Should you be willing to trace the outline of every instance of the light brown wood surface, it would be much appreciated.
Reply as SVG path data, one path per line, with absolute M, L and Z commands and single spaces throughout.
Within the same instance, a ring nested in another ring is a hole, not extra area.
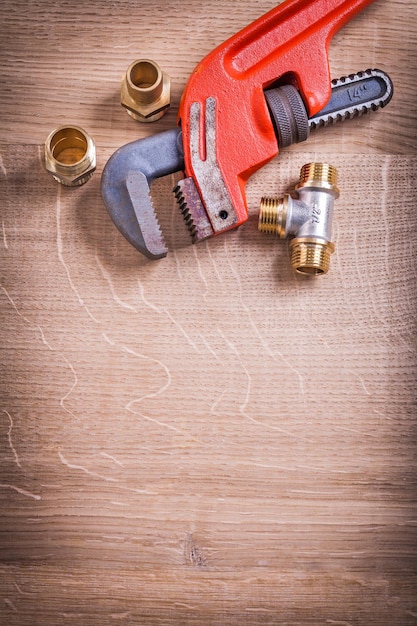
M 387 109 L 319 132 L 281 155 L 252 178 L 246 188 L 251 217 L 243 228 L 193 247 L 171 192 L 172 180 L 157 181 L 154 192 L 170 253 L 161 262 L 148 262 L 128 244 L 112 224 L 100 196 L 100 173 L 109 156 L 124 143 L 174 126 L 180 95 L 193 66 L 212 48 L 275 5 L 272 0 L 232 0 L 197 2 L 6 0 L 1 3 L 0 255 L 1 355 L 0 441 L 1 463 L 0 623 L 4 626 L 78 626 L 152 624 L 391 626 L 417 624 L 416 404 L 416 157 L 417 45 L 414 1 L 378 0 L 335 36 L 329 51 L 333 77 L 375 66 L 390 73 L 396 92 Z M 285 193 L 295 184 L 301 164 L 314 160 L 328 161 L 338 167 L 341 194 L 336 206 L 336 249 L 328 276 L 310 280 L 294 275 L 289 266 L 287 244 L 256 232 L 259 197 Z M 85 186 L 74 190 L 59 186 L 43 169 L 43 142 L 50 131 L 64 122 L 84 126 L 96 139 L 99 170 Z M 143 57 L 154 59 L 172 77 L 172 110 L 159 122 L 145 126 L 133 121 L 119 105 L 119 82 L 131 60 Z

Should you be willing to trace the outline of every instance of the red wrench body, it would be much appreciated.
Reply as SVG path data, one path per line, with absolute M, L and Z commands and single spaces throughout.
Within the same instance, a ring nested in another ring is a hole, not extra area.
M 233 228 L 247 220 L 248 214 L 244 185 L 253 173 L 278 154 L 278 145 L 263 91 L 277 81 L 294 84 L 300 92 L 309 117 L 323 109 L 331 95 L 331 83 L 328 58 L 328 49 L 331 38 L 340 28 L 374 0 L 287 0 L 215 49 L 197 65 L 186 86 L 179 109 L 179 121 L 182 131 L 185 168 L 185 175 L 192 178 L 205 205 L 208 193 L 193 163 L 191 110 L 198 102 L 199 118 L 199 158 L 204 162 L 208 152 L 213 152 L 212 135 L 208 135 L 204 120 L 208 101 L 215 104 L 215 158 L 231 203 L 236 214 L 233 223 L 225 220 L 225 225 L 213 224 L 214 234 Z

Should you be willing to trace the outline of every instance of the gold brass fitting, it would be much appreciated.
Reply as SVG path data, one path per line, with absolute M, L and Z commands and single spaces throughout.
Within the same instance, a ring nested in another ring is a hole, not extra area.
M 262 232 L 275 234 L 283 238 L 291 238 L 290 247 L 291 262 L 293 269 L 299 273 L 311 275 L 323 274 L 328 272 L 330 263 L 330 256 L 335 248 L 331 240 L 332 234 L 332 224 L 334 200 L 339 197 L 339 191 L 337 187 L 337 172 L 336 168 L 325 163 L 307 163 L 301 169 L 299 181 L 295 188 L 299 198 L 287 194 L 281 199 L 262 197 L 261 201 L 258 228 Z
M 63 126 L 52 131 L 45 141 L 45 169 L 50 172 L 54 179 L 63 185 L 73 187 L 83 185 L 93 174 L 96 167 L 96 150 L 94 140 L 82 128 L 75 126 Z
M 299 273 L 315 275 L 324 274 L 328 272 L 330 264 L 330 256 L 334 251 L 335 247 L 333 243 L 325 240 L 321 241 L 316 238 L 296 238 L 292 239 L 289 245 L 290 249 L 291 261 L 292 268 Z
M 170 105 L 170 77 L 160 69 L 156 62 L 146 59 L 140 59 L 133 62 L 128 68 L 121 84 L 121 104 L 134 119 L 143 122 L 152 122 L 161 118 L 167 111 Z

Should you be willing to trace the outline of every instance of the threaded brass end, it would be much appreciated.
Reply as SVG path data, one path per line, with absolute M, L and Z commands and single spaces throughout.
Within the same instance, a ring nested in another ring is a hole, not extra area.
M 162 73 L 159 67 L 156 63 L 149 60 L 140 60 L 131 64 L 127 73 L 127 84 L 130 95 L 140 104 L 149 104 L 156 101 L 161 96 L 163 87 Z
M 157 63 L 148 59 L 140 59 L 133 62 L 128 68 L 121 84 L 121 104 L 134 119 L 144 122 L 150 122 L 159 119 L 166 113 L 170 103 L 170 77 L 165 73 L 161 69 Z
M 286 227 L 286 221 L 288 209 L 288 196 L 284 196 L 283 198 L 270 198 L 264 197 L 261 199 L 258 225 L 258 230 L 265 233 L 278 235 L 282 238 L 285 237 Z
M 337 187 L 337 169 L 333 166 L 326 163 L 311 162 L 304 165 L 301 169 L 299 182 L 296 187 L 296 189 L 300 189 L 304 187 L 311 187 L 332 190 L 335 194 L 339 195 L 339 191 Z
M 330 257 L 334 250 L 334 245 L 330 242 L 313 238 L 295 238 L 290 243 L 291 262 L 293 269 L 299 273 L 311 275 L 318 275 L 327 273 L 330 265 Z

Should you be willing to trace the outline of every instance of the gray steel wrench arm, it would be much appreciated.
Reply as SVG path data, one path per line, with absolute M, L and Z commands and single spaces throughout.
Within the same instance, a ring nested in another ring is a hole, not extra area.
M 109 214 L 116 226 L 131 244 L 150 259 L 159 259 L 165 257 L 168 250 L 161 232 L 150 194 L 150 186 L 154 179 L 183 170 L 184 166 L 181 129 L 177 128 L 132 142 L 118 149 L 109 159 L 102 173 L 101 190 L 103 199 Z

